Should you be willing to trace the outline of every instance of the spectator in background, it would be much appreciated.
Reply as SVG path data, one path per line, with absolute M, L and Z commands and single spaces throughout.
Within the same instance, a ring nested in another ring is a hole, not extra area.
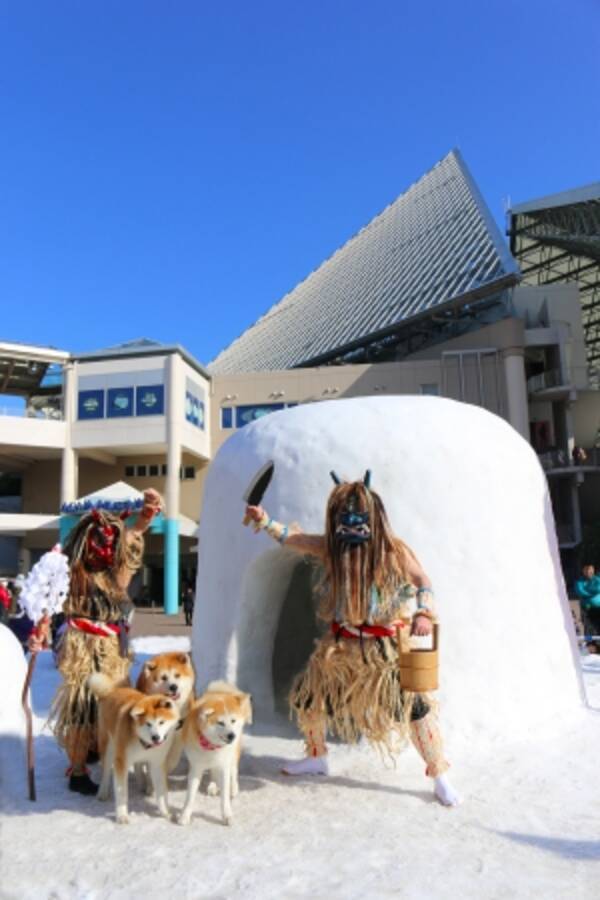
M 12 597 L 9 591 L 5 580 L 0 580 L 0 622 L 6 624 L 8 620 L 12 604 Z
M 572 452 L 573 461 L 575 465 L 584 465 L 587 460 L 587 454 L 585 450 L 581 447 L 575 446 Z
M 185 621 L 186 625 L 191 626 L 192 624 L 193 613 L 195 597 L 193 587 L 188 583 L 183 592 L 183 606 L 185 617 Z
M 584 617 L 584 626 L 586 634 L 600 635 L 600 576 L 596 575 L 594 566 L 590 564 L 585 564 L 582 569 L 582 576 L 575 582 L 574 593 L 580 601 Z

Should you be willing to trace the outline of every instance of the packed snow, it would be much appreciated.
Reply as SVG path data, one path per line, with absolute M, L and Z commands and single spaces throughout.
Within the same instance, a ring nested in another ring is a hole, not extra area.
M 464 797 L 460 808 L 447 809 L 434 802 L 419 757 L 409 748 L 393 768 L 367 747 L 331 746 L 331 777 L 293 780 L 278 773 L 281 761 L 300 753 L 299 737 L 284 719 L 257 723 L 247 736 L 232 828 L 220 824 L 219 798 L 199 795 L 192 824 L 185 828 L 160 819 L 152 800 L 141 796 L 131 784 L 132 824 L 116 826 L 113 804 L 67 792 L 64 757 L 43 724 L 59 677 L 49 652 L 40 653 L 32 686 L 35 726 L 37 802 L 27 800 L 23 743 L 2 714 L 2 805 L 0 897 L 5 900 L 149 900 L 171 894 L 183 900 L 246 898 L 339 898 L 343 900 L 396 897 L 412 900 L 527 900 L 536 895 L 548 900 L 596 898 L 600 849 L 597 784 L 600 737 L 600 660 L 583 656 L 591 704 L 575 730 L 551 740 L 506 741 L 489 753 L 473 749 L 455 756 L 451 776 Z M 23 660 L 5 654 L 5 641 L 0 644 L 0 668 L 5 689 L 17 688 L 24 673 Z M 174 811 L 184 806 L 185 777 L 178 774 L 170 779 L 170 803 Z M 164 637 L 145 638 L 135 671 L 148 654 L 164 651 L 170 641 Z M 170 646 L 182 650 L 181 638 L 175 637 Z
M 199 578 L 192 645 L 200 688 L 212 677 L 227 676 L 253 692 L 257 717 L 246 738 L 232 828 L 221 825 L 219 798 L 199 794 L 192 823 L 185 828 L 160 818 L 153 802 L 131 786 L 131 825 L 116 825 L 113 804 L 67 792 L 66 759 L 44 724 L 59 677 L 49 651 L 39 654 L 32 688 L 35 728 L 37 803 L 27 800 L 20 693 L 25 666 L 15 641 L 0 628 L 0 671 L 5 691 L 1 709 L 2 900 L 125 900 L 129 898 L 256 898 L 260 900 L 402 898 L 409 900 L 523 900 L 597 897 L 600 854 L 600 818 L 597 792 L 600 737 L 600 659 L 578 652 L 562 580 L 545 479 L 530 448 L 506 423 L 481 410 L 432 398 L 339 401 L 286 411 L 242 429 L 222 447 L 208 476 L 200 538 Z M 330 745 L 330 777 L 292 779 L 279 773 L 282 761 L 301 755 L 299 735 L 286 717 L 275 713 L 277 680 L 293 642 L 282 633 L 282 610 L 291 615 L 294 597 L 304 605 L 296 624 L 303 640 L 310 636 L 310 575 L 284 550 L 241 526 L 243 491 L 254 472 L 270 457 L 276 461 L 275 477 L 264 501 L 271 514 L 285 521 L 298 520 L 307 531 L 322 531 L 330 468 L 352 480 L 370 468 L 396 531 L 413 547 L 434 581 L 442 624 L 442 715 L 453 782 L 464 798 L 458 809 L 443 808 L 435 801 L 421 760 L 410 746 L 393 765 L 368 746 Z M 148 655 L 189 646 L 185 637 L 137 638 L 134 676 Z M 184 771 L 170 778 L 170 806 L 175 812 L 184 806 Z

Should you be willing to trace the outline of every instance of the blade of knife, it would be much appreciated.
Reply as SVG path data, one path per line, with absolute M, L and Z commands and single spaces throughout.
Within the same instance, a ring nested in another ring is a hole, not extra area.
M 249 505 L 254 506 L 259 505 L 265 493 L 272 478 L 274 470 L 274 465 L 273 461 L 268 461 L 254 476 L 248 486 L 243 496 L 243 500 Z

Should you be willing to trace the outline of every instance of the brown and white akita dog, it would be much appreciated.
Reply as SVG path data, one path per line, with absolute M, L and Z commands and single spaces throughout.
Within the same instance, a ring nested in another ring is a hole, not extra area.
M 182 729 L 183 749 L 189 761 L 188 786 L 185 804 L 178 818 L 179 824 L 186 825 L 191 821 L 193 806 L 204 772 L 210 770 L 212 777 L 216 779 L 221 797 L 221 812 L 223 824 L 232 824 L 231 799 L 238 794 L 238 769 L 241 750 L 241 739 L 243 726 L 252 721 L 251 697 L 232 685 L 218 681 L 210 683 L 206 692 L 192 704 Z
M 136 683 L 136 689 L 146 694 L 163 694 L 173 700 L 179 710 L 181 721 L 187 714 L 194 696 L 193 690 L 195 675 L 189 654 L 182 652 L 168 652 L 153 657 L 143 665 Z M 177 730 L 173 738 L 167 761 L 167 773 L 172 772 L 176 767 L 180 759 L 182 751 L 181 731 Z M 151 793 L 151 783 L 142 764 L 135 767 L 137 784 L 147 793 Z
M 98 747 L 102 764 L 102 777 L 97 796 L 101 800 L 108 800 L 112 771 L 115 799 L 117 824 L 128 823 L 128 769 L 136 763 L 146 763 L 149 769 L 160 813 L 169 819 L 167 791 L 166 763 L 175 730 L 180 718 L 178 709 L 173 700 L 159 694 L 147 695 L 129 687 L 117 687 L 105 674 L 95 673 L 88 678 L 89 689 L 98 699 Z

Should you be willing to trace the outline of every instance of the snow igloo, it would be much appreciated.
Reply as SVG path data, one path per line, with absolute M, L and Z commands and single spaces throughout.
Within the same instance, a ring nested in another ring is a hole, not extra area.
M 414 550 L 432 581 L 440 623 L 440 708 L 447 737 L 456 743 L 526 738 L 543 727 L 566 728 L 584 705 L 575 634 L 559 563 L 558 549 L 546 478 L 531 447 L 507 422 L 480 408 L 438 397 L 401 397 L 344 399 L 301 406 L 266 416 L 235 433 L 218 451 L 207 476 L 200 527 L 197 597 L 192 644 L 199 690 L 214 678 L 225 678 L 252 694 L 258 719 L 286 709 L 286 696 L 293 676 L 304 666 L 318 632 L 314 586 L 320 574 L 311 562 L 242 523 L 245 489 L 255 474 L 269 459 L 275 463 L 274 475 L 262 502 L 271 516 L 284 523 L 296 522 L 308 533 L 323 533 L 327 498 L 332 486 L 330 469 L 349 482 L 372 470 L 371 487 L 381 495 L 394 531 Z

